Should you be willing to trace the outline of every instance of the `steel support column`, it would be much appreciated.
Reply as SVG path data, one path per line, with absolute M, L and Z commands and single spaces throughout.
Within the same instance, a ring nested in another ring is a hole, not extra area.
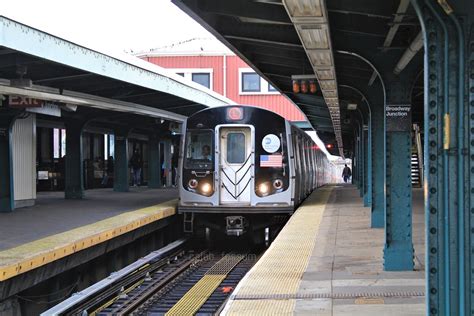
M 363 196 L 364 206 L 368 206 L 370 205 L 369 200 L 370 195 L 369 193 L 370 183 L 369 185 L 370 177 L 369 171 L 370 167 L 370 156 L 369 143 L 370 145 L 369 136 L 370 134 L 367 125 L 367 130 L 365 126 L 363 128 L 364 150 L 364 154 L 365 158 L 363 162 L 364 168 L 364 192 Z
M 117 129 L 114 131 L 115 135 L 114 139 L 115 153 L 114 180 L 114 191 L 121 192 L 125 192 L 129 191 L 129 175 L 130 173 L 128 165 L 128 138 L 129 130 Z
M 66 132 L 67 133 L 66 142 L 65 177 L 65 199 L 80 199 L 84 198 L 84 183 L 82 145 L 82 131 L 86 123 L 85 121 L 69 118 L 65 120 Z
M 148 188 L 158 188 L 162 187 L 160 173 L 161 175 L 160 154 L 160 148 L 159 144 L 160 144 L 158 136 L 159 135 L 153 134 L 149 136 L 149 143 L 148 150 L 149 154 L 148 165 Z
M 472 283 L 474 279 L 473 245 L 474 225 L 474 181 L 472 176 L 474 172 L 474 12 L 474 3 L 469 0 L 451 0 L 448 6 L 440 7 L 437 2 L 421 0 L 412 0 L 425 32 L 425 134 L 424 150 L 426 235 L 427 245 L 426 279 L 427 283 L 427 315 L 472 315 L 474 295 L 472 291 Z
M 0 212 L 11 212 L 14 208 L 13 175 L 12 152 L 12 127 L 15 120 L 15 116 L 7 113 L 0 113 Z
M 170 188 L 172 186 L 172 182 L 171 161 L 171 141 L 170 139 L 166 139 L 162 141 L 162 142 L 164 150 L 163 153 L 163 162 L 162 162 L 164 169 L 165 175 L 165 183 L 162 184 Z
M 378 105 L 371 103 L 375 105 L 372 108 L 372 148 L 371 146 L 372 154 L 372 199 L 371 222 L 371 228 L 382 228 L 385 224 L 385 166 L 386 162 L 385 151 L 385 112 L 383 104 Z

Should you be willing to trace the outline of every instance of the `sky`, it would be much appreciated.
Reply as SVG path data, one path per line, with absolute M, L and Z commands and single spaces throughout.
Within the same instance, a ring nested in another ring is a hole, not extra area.
M 4 0 L 0 6 L 0 14 L 20 22 L 85 46 L 107 51 L 124 52 L 140 52 L 196 37 L 211 37 L 210 33 L 168 0 L 82 0 L 78 1 L 64 0 Z

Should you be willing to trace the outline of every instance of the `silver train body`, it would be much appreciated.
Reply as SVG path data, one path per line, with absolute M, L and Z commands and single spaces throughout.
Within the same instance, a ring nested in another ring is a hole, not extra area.
M 316 188 L 329 182 L 332 176 L 331 165 L 326 156 L 305 132 L 275 113 L 259 108 L 247 106 L 226 106 L 203 110 L 188 118 L 184 126 L 185 134 L 183 138 L 179 166 L 179 197 L 178 212 L 184 215 L 185 232 L 194 232 L 206 228 L 238 236 L 265 228 L 292 214 L 301 202 Z

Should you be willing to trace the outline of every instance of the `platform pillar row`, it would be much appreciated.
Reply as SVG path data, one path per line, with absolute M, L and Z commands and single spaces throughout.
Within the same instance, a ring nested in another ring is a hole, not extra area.
M 115 137 L 114 136 L 115 155 L 114 178 L 114 191 L 119 192 L 125 192 L 129 191 L 129 173 L 130 175 L 128 164 L 128 138 L 129 130 L 121 128 L 121 129 L 114 129 Z
M 353 167 L 352 173 L 353 175 L 352 177 L 353 183 L 358 189 L 359 185 L 358 174 L 359 154 L 359 147 L 357 130 L 354 134 L 354 155 L 352 167 Z
M 383 228 L 385 224 L 385 158 L 385 110 L 383 104 L 377 104 L 373 103 L 374 105 L 372 109 L 372 132 L 371 149 L 372 153 L 371 157 L 372 167 L 372 188 L 371 192 L 372 196 L 371 213 L 371 228 Z
M 15 120 L 15 116 L 10 114 L 0 112 L 0 212 L 11 212 L 14 208 L 13 176 L 12 149 L 12 127 Z
M 149 144 L 148 149 L 149 153 L 148 166 L 148 188 L 159 188 L 162 186 L 161 182 L 161 178 L 160 173 L 161 175 L 160 152 L 160 143 L 158 135 L 154 134 L 149 136 Z
M 80 199 L 84 198 L 84 177 L 83 168 L 82 135 L 82 131 L 86 123 L 85 121 L 70 119 L 65 119 L 66 134 L 67 132 L 66 142 L 65 176 L 65 199 Z

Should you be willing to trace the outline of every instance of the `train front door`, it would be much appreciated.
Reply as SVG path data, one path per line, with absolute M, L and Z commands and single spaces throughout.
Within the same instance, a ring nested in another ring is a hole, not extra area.
M 219 130 L 219 147 L 220 159 L 219 163 L 220 195 L 220 204 L 225 205 L 235 204 L 236 205 L 250 205 L 250 201 L 252 185 L 252 180 L 254 172 L 253 167 L 253 159 L 252 138 L 253 134 L 250 127 L 228 127 L 222 126 Z

